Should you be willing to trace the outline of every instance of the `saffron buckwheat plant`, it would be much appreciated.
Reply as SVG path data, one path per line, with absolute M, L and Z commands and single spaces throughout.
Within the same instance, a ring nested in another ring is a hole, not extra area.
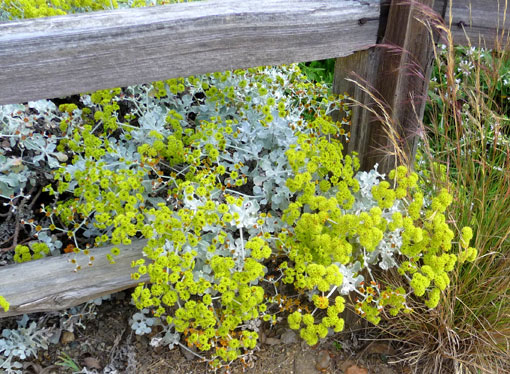
M 41 219 L 26 222 L 38 240 L 29 246 L 17 246 L 14 260 L 22 262 L 57 252 L 63 244 L 94 262 L 94 247 L 114 244 L 108 258 L 113 264 L 120 253 L 119 245 L 143 238 L 148 241 L 138 260 L 132 262 L 134 280 L 148 273 L 151 282 L 138 284 L 131 297 L 140 311 L 134 319 L 135 333 L 146 333 L 154 323 L 162 325 L 162 332 L 151 340 L 153 345 L 183 345 L 194 349 L 215 368 L 249 354 L 257 344 L 260 322 L 275 324 L 285 318 L 309 345 L 314 345 L 330 331 L 340 332 L 343 328 L 344 296 L 356 293 L 355 311 L 376 325 L 385 309 L 393 315 L 412 312 L 405 301 L 411 297 L 423 298 L 427 307 L 434 308 L 450 281 L 449 274 L 457 262 L 473 261 L 477 250 L 469 246 L 472 233 L 466 226 L 458 236 L 448 225 L 444 213 L 453 200 L 446 190 L 424 190 L 419 175 L 402 166 L 385 176 L 375 170 L 360 172 L 356 155 L 343 154 L 342 139 L 349 136 L 348 121 L 334 122 L 330 113 L 341 108 L 348 112 L 342 97 L 330 96 L 326 86 L 308 81 L 296 65 L 247 69 L 170 80 L 83 94 L 78 99 L 58 106 L 48 101 L 0 107 L 0 138 L 9 142 L 11 150 L 0 153 L 8 162 L 0 183 L 0 197 L 15 210 L 15 198 L 40 182 L 34 177 L 44 169 L 44 191 L 51 202 L 40 206 Z M 380 284 L 373 271 L 397 268 L 407 287 Z M 13 17 L 20 15 L 6 7 Z

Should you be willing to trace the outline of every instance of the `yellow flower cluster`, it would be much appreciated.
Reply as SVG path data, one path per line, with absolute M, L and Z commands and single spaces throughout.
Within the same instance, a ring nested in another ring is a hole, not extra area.
M 0 308 L 1 308 L 5 311 L 3 312 L 8 312 L 10 307 L 10 305 L 4 297 L 0 295 Z
M 15 262 L 20 263 L 38 259 L 45 257 L 47 255 L 49 255 L 50 251 L 48 247 L 45 243 L 33 243 L 30 249 L 28 246 L 20 245 L 15 246 L 15 253 L 13 258 Z

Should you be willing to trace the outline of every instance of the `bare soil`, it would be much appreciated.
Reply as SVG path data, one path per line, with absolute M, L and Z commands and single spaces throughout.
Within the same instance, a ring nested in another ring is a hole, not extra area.
M 130 303 L 130 294 L 128 290 L 111 296 L 111 300 L 104 301 L 100 306 L 92 305 L 82 306 L 72 313 L 42 313 L 30 315 L 31 320 L 38 321 L 40 328 L 47 328 L 55 344 L 51 344 L 46 351 L 39 351 L 38 357 L 32 357 L 24 363 L 24 374 L 65 374 L 74 373 L 71 368 L 57 365 L 67 354 L 80 368 L 82 373 L 125 374 L 174 374 L 211 373 L 207 363 L 179 347 L 170 350 L 166 347 L 153 348 L 149 345 L 151 334 L 142 336 L 136 335 L 129 325 L 129 318 L 137 311 Z M 262 326 L 259 332 L 261 341 L 253 353 L 245 357 L 244 363 L 238 361 L 231 366 L 217 370 L 218 373 L 311 374 L 328 373 L 365 374 L 399 374 L 411 371 L 392 362 L 398 361 L 398 354 L 390 343 L 375 338 L 375 330 L 370 328 L 361 328 L 361 323 L 355 323 L 358 327 L 324 339 L 317 346 L 309 347 L 290 329 L 280 326 L 273 328 Z M 0 321 L 0 328 L 14 328 L 19 317 L 11 317 Z

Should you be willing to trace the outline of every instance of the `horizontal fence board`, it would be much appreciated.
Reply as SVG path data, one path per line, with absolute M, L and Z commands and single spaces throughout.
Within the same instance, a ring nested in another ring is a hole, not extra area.
M 111 264 L 106 260 L 106 255 L 113 246 L 98 248 L 91 250 L 95 258 L 92 266 L 88 266 L 89 257 L 85 255 L 66 254 L 59 256 L 52 256 L 34 261 L 0 267 L 0 293 L 10 304 L 9 312 L 5 312 L 0 307 L 0 318 L 27 313 L 46 311 L 55 311 L 69 308 L 105 295 L 111 294 L 135 286 L 141 282 L 149 280 L 146 274 L 138 280 L 132 280 L 130 276 L 134 271 L 131 267 L 131 262 L 142 257 L 142 250 L 147 240 L 138 240 L 127 246 L 118 246 L 121 250 L 119 255 L 115 258 L 116 264 Z M 82 269 L 75 272 L 75 265 L 69 261 L 75 257 Z
M 379 0 L 212 0 L 137 9 L 127 9 L 0 23 L 0 104 L 16 103 L 45 98 L 60 97 L 78 93 L 197 74 L 267 65 L 283 64 L 344 56 L 367 48 L 376 41 L 379 13 Z
M 451 29 L 455 44 L 464 45 L 470 44 L 474 46 L 490 48 L 494 48 L 496 37 L 503 48 L 508 49 L 508 34 L 510 31 L 510 2 L 509 0 L 451 0 L 451 17 L 452 15 Z M 446 18 L 448 21 L 450 9 L 446 10 Z M 508 1 L 508 7 L 504 4 Z

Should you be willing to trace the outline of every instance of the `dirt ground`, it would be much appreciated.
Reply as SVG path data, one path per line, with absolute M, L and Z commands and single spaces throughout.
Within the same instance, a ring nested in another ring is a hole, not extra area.
M 179 347 L 171 350 L 166 347 L 154 348 L 150 346 L 150 335 L 136 335 L 129 325 L 129 319 L 136 311 L 129 301 L 130 297 L 129 290 L 114 295 L 99 306 L 93 305 L 82 306 L 74 311 L 74 314 L 42 313 L 30 315 L 31 319 L 39 322 L 39 326 L 47 328 L 53 342 L 46 351 L 40 350 L 36 358 L 32 357 L 25 361 L 23 374 L 55 374 L 74 373 L 70 367 L 56 365 L 67 356 L 79 366 L 81 373 L 128 374 L 175 374 L 210 373 L 207 363 Z M 331 336 L 320 342 L 317 346 L 309 347 L 291 330 L 282 326 L 270 329 L 262 327 L 259 332 L 261 341 L 253 353 L 245 358 L 245 363 L 237 362 L 229 368 L 218 369 L 217 373 L 317 374 L 321 373 L 372 374 L 399 374 L 411 371 L 391 362 L 398 361 L 396 351 L 387 341 L 376 339 L 373 330 L 359 328 Z M 11 317 L 0 321 L 0 328 L 14 328 L 19 317 Z

